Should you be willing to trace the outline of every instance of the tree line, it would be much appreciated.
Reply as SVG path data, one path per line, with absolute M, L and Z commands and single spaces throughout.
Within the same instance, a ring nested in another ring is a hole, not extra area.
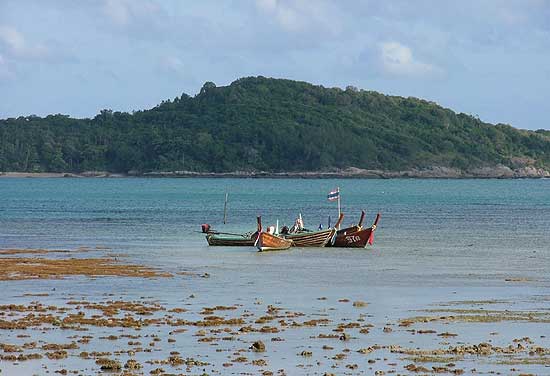
M 129 113 L 104 110 L 91 119 L 76 119 L 65 115 L 31 116 L 0 120 L 0 171 L 57 172 L 107 171 L 114 172 L 186 171 L 209 172 L 248 171 L 325 171 L 338 168 L 355 167 L 368 169 L 397 170 L 443 166 L 464 169 L 501 164 L 513 167 L 520 163 L 550 169 L 550 131 L 522 131 L 505 124 L 488 124 L 473 116 L 455 112 L 425 100 L 384 95 L 351 87 L 345 89 L 324 87 L 296 81 L 258 77 L 241 78 L 224 88 L 208 81 L 194 98 L 186 94 L 163 102 L 151 109 Z

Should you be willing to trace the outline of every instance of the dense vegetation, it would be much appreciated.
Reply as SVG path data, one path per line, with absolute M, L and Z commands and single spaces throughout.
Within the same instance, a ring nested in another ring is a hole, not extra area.
M 519 130 L 507 125 L 491 125 L 469 115 L 457 114 L 434 103 L 414 98 L 402 98 L 349 87 L 345 90 L 312 85 L 304 82 L 259 77 L 240 79 L 225 87 L 218 87 L 208 82 L 194 98 L 186 95 L 164 102 L 152 109 L 129 114 L 104 110 L 92 119 L 74 119 L 64 115 L 32 116 L 0 120 L 0 171 L 56 172 L 61 171 L 79 172 L 92 170 L 117 172 L 178 171 L 317 171 L 354 166 L 359 168 L 393 170 L 442 166 L 464 169 L 502 164 L 512 167 L 516 164 L 532 164 L 539 167 L 550 168 L 550 131 L 531 132 Z

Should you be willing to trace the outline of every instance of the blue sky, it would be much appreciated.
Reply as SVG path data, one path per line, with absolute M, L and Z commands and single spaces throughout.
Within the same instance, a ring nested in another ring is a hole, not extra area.
M 239 77 L 259 75 L 300 80 L 331 87 L 353 85 L 359 88 L 397 95 L 421 97 L 458 111 L 479 116 L 482 120 L 494 123 L 501 122 L 528 129 L 550 128 L 550 107 L 548 103 L 550 86 L 550 0 L 374 1 L 306 0 L 179 1 L 163 0 L 60 0 L 56 1 L 0 0 L 0 118 L 37 114 L 61 113 L 79 117 L 91 117 L 104 108 L 123 111 L 144 109 L 184 93 L 195 95 L 206 80 L 225 86 Z

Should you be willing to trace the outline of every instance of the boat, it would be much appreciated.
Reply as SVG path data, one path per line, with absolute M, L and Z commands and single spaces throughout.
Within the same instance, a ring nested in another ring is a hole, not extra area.
M 362 224 L 364 217 L 364 212 L 362 212 L 361 219 L 358 225 L 343 229 L 337 232 L 334 242 L 329 246 L 335 247 L 358 248 L 365 248 L 367 244 L 372 245 L 374 240 L 374 233 L 377 227 L 380 217 L 380 213 L 378 213 L 371 227 L 362 229 Z
M 345 236 L 362 230 L 362 226 L 364 221 L 365 215 L 364 209 L 362 210 L 359 222 L 355 225 L 342 229 L 338 230 L 335 237 L 333 242 L 326 246 L 333 247 L 344 247 L 347 242 L 345 239 Z
M 259 231 L 242 234 L 238 234 L 219 232 L 212 230 L 208 224 L 202 224 L 202 232 L 206 234 L 206 240 L 210 246 L 254 246 L 258 237 Z
M 293 245 L 293 241 L 267 232 L 261 232 L 258 237 L 256 244 L 256 246 L 260 252 L 267 251 L 271 251 L 284 250 L 288 249 Z
M 210 246 L 254 246 L 259 233 L 255 233 L 251 234 L 231 234 L 213 233 L 206 235 L 206 240 Z
M 326 230 L 314 231 L 310 231 L 304 230 L 294 233 L 283 234 L 284 238 L 288 239 L 293 241 L 293 246 L 298 247 L 324 247 L 328 244 L 331 243 L 337 231 L 337 229 L 343 218 L 343 214 L 341 214 L 334 228 L 331 228 Z
M 365 213 L 362 209 L 360 219 L 357 225 L 354 225 L 350 227 L 343 229 L 338 230 L 336 236 L 348 234 L 359 231 L 363 228 L 362 227 L 364 221 L 365 215 Z
M 273 251 L 284 250 L 288 249 L 293 245 L 293 241 L 282 237 L 270 232 L 261 231 L 261 217 L 258 217 L 258 227 L 260 230 L 256 243 L 256 246 L 260 252 L 267 251 Z

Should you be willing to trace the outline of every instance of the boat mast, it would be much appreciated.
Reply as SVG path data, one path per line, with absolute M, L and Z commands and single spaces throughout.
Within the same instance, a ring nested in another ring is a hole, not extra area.
M 338 209 L 338 215 L 340 218 L 341 213 L 341 209 L 340 192 L 339 187 L 337 187 L 337 191 L 338 193 L 337 197 Z M 339 224 L 337 229 L 339 230 L 340 225 Z
M 224 210 L 224 212 L 223 223 L 226 224 L 227 214 L 227 204 L 228 198 L 228 194 L 226 191 L 225 195 Z

